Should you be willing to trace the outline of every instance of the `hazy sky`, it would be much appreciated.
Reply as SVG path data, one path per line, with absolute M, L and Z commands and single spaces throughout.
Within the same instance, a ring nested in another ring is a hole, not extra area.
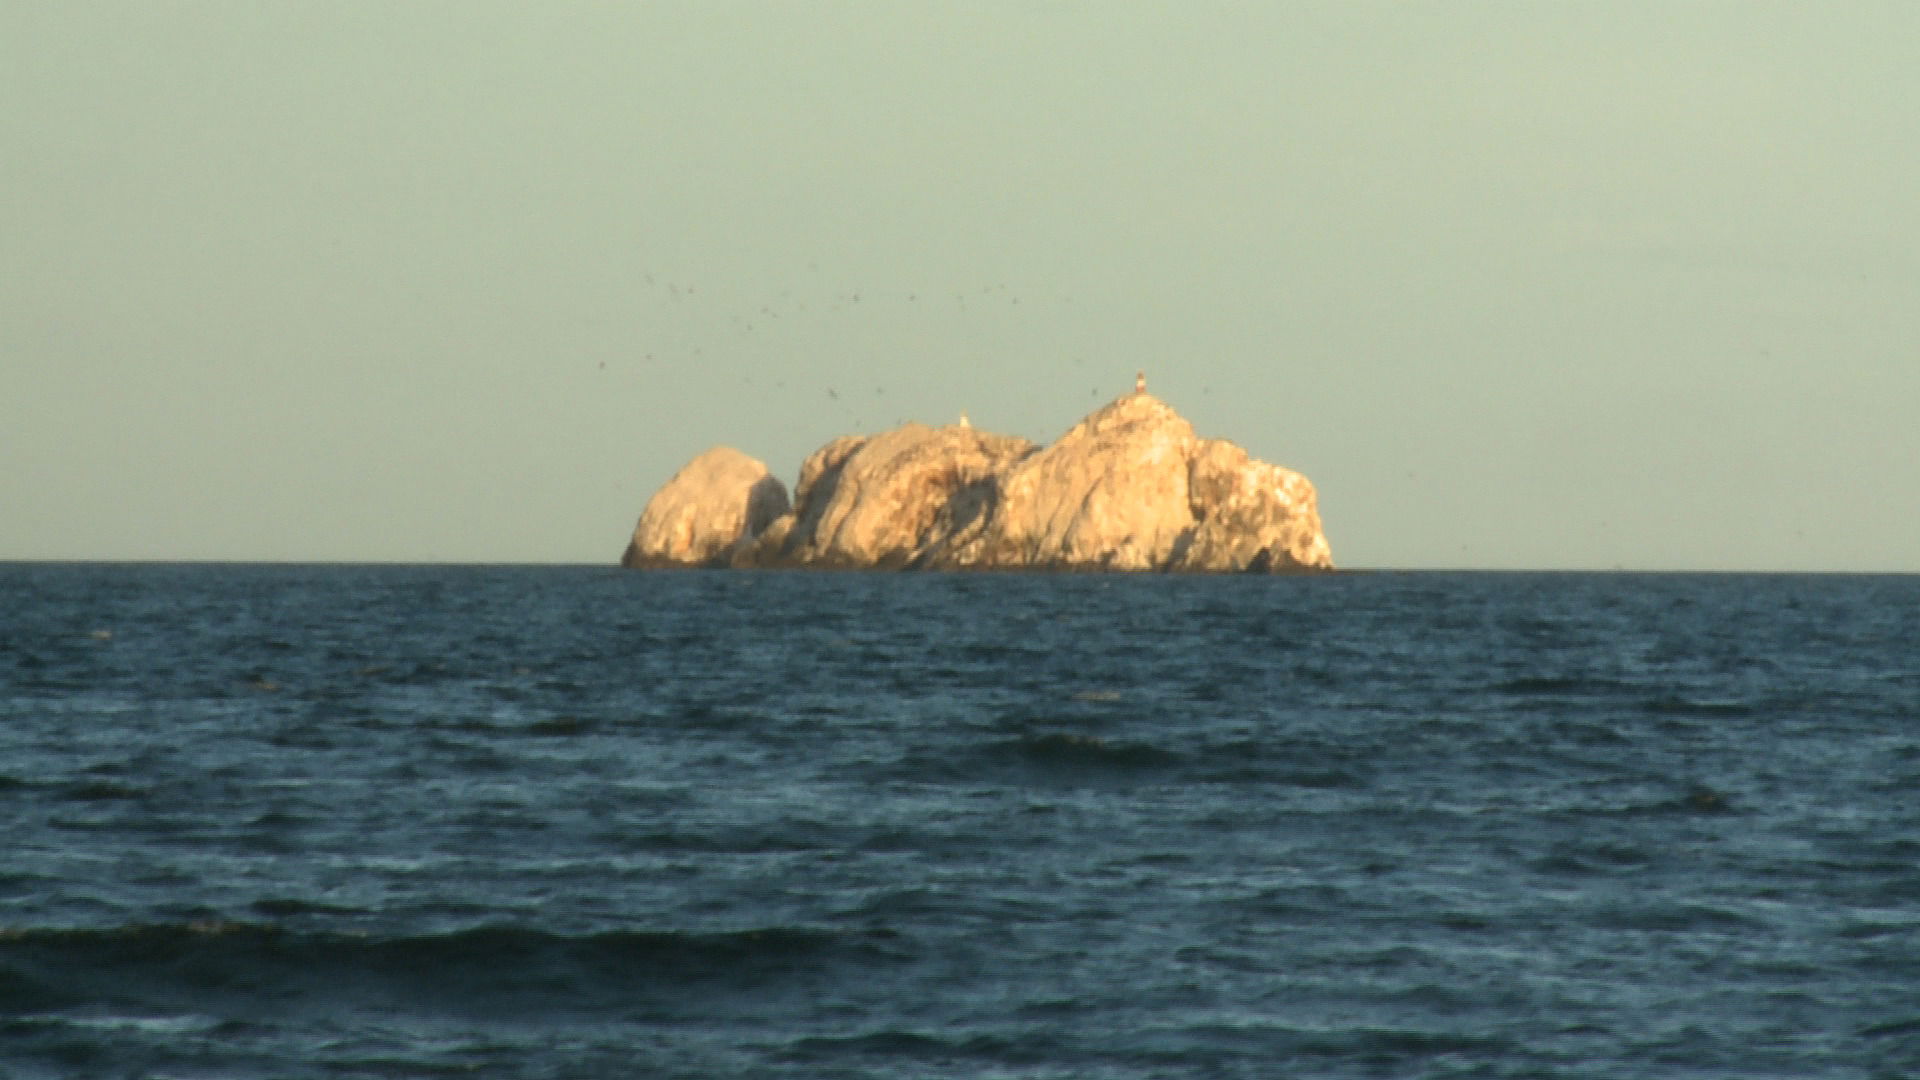
M 1152 389 L 1196 425 L 1313 479 L 1336 560 L 1346 567 L 1920 569 L 1920 3 L 1774 2 L 996 3 L 52 2 L 0 0 L 0 557 L 614 562 L 649 494 L 708 445 L 738 445 L 791 484 L 804 455 L 836 434 L 955 419 L 1047 442 L 1147 371 Z

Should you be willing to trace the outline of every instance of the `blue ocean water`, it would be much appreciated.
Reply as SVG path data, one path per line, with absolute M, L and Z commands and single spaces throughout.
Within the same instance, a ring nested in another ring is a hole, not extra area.
M 0 1075 L 11 1077 L 1898 1077 L 1920 1067 L 1920 576 L 1359 573 L 1295 578 L 782 573 L 629 573 L 596 568 L 0 564 Z

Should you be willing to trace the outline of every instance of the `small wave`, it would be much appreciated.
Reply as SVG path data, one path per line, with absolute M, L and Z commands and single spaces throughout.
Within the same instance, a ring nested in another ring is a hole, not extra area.
M 1321 1034 L 1303 1039 L 1298 1048 L 1300 1052 L 1325 1056 L 1337 1056 L 1386 1054 L 1396 1056 L 1420 1057 L 1460 1053 L 1510 1052 L 1514 1045 L 1507 1039 L 1491 1036 L 1405 1028 L 1368 1027 Z
M 1556 725 L 1556 734 L 1569 742 L 1583 746 L 1609 746 L 1626 744 L 1631 740 L 1617 728 L 1605 723 L 1578 721 L 1564 721 Z
M 1365 1063 L 1367 1073 L 1382 1075 L 1411 1074 L 1408 1068 L 1423 1058 L 1459 1054 L 1499 1054 L 1512 1052 L 1514 1044 L 1506 1038 L 1446 1030 L 1366 1025 L 1349 1027 L 1298 1026 L 1268 1022 L 1215 1021 L 1146 1030 L 1130 1040 L 1135 1044 L 1121 1051 L 1119 1056 L 1150 1059 L 1170 1066 L 1190 1068 L 1199 1063 L 1220 1066 L 1244 1065 L 1248 1060 L 1273 1060 L 1302 1058 L 1343 1059 L 1356 1064 Z
M 1730 812 L 1735 808 L 1724 793 L 1704 785 L 1695 785 L 1677 799 L 1665 804 L 1668 809 L 1689 813 L 1703 813 L 1714 814 Z
M 935 1058 L 957 1056 L 962 1048 L 959 1043 L 914 1031 L 890 1028 L 882 1030 L 842 1036 L 815 1036 L 799 1038 L 787 1046 L 783 1055 L 787 1060 L 795 1062 L 829 1060 L 845 1056 L 879 1056 L 921 1058 Z
M 250 906 L 253 912 L 267 918 L 290 918 L 320 915 L 338 915 L 352 913 L 355 909 L 292 898 L 267 897 L 254 901 Z
M 1564 812 L 1578 816 L 1644 816 L 1678 814 L 1695 815 L 1713 815 L 1738 813 L 1738 806 L 1727 794 L 1702 784 L 1694 784 L 1675 796 L 1650 802 L 1635 802 L 1622 805 L 1591 806 L 1570 809 Z
M 1534 677 L 1517 678 L 1494 684 L 1491 688 L 1495 693 L 1527 697 L 1563 697 L 1574 696 L 1587 697 L 1611 695 L 1625 689 L 1625 685 L 1616 681 L 1583 677 Z
M 1170 767 L 1181 762 L 1180 755 L 1149 744 L 1133 742 L 1119 742 L 1077 733 L 1057 732 L 1027 736 L 995 744 L 988 751 L 989 757 L 1050 768 L 1113 770 L 1129 771 Z
M 1858 1036 L 1866 1038 L 1878 1038 L 1920 1036 L 1920 1017 L 1890 1021 L 1864 1026 L 1857 1031 Z
M 1839 928 L 1835 933 L 1842 938 L 1852 940 L 1867 940 L 1894 935 L 1910 934 L 1920 929 L 1920 924 L 1912 922 L 1893 922 L 1868 920 L 1853 922 Z
M 18 1021 L 26 1025 L 86 1029 L 111 1032 L 127 1032 L 172 1037 L 207 1032 L 221 1027 L 223 1022 L 213 1017 L 195 1014 L 150 1016 L 109 1014 L 97 1015 L 61 1015 L 48 1014 L 21 1016 Z
M 265 741 L 272 746 L 293 749 L 329 750 L 338 748 L 341 743 L 320 726 L 297 721 L 265 736 Z
M 1557 844 L 1551 853 L 1532 862 L 1532 867 L 1539 871 L 1550 873 L 1595 874 L 1645 869 L 1653 857 L 1644 849 L 1628 844 L 1592 843 L 1588 844 Z
M 135 801 L 145 799 L 152 794 L 150 790 L 136 786 L 101 780 L 75 782 L 68 785 L 61 791 L 61 797 L 71 801 L 89 802 L 96 801 Z
M 600 1003 L 610 1006 L 652 994 L 667 1000 L 698 987 L 761 986 L 788 975 L 895 962 L 903 955 L 898 933 L 883 929 L 845 930 L 783 925 L 732 931 L 615 931 L 570 935 L 517 926 L 482 926 L 441 934 L 390 937 L 348 932 L 305 932 L 254 922 L 204 920 L 187 923 L 138 924 L 102 929 L 37 928 L 0 930 L 0 967 L 10 972 L 0 1009 L 16 1014 L 94 1006 L 175 1005 L 196 995 L 240 992 L 258 1001 L 294 1002 L 309 997 L 391 1002 L 456 1011 L 497 1007 L 506 1000 L 565 1008 Z M 304 904 L 266 900 L 269 909 L 290 914 Z
M 820 822 L 795 823 L 773 828 L 719 828 L 706 832 L 680 831 L 658 831 L 633 834 L 626 838 L 628 846 L 636 850 L 673 853 L 768 854 L 803 853 L 841 849 L 842 839 L 833 827 Z
M 1008 1065 L 1055 1063 L 1073 1058 L 1072 1048 L 1053 1034 L 1036 1031 L 1012 1035 L 990 1032 L 937 1035 L 895 1027 L 838 1036 L 810 1036 L 793 1040 L 779 1056 L 790 1063 L 823 1063 L 846 1059 L 898 1059 L 931 1063 L 985 1061 Z
M 1369 786 L 1369 780 L 1361 774 L 1340 768 L 1287 768 L 1237 762 L 1226 767 L 1203 774 L 1201 779 L 1218 783 L 1263 785 L 1273 787 L 1293 787 L 1312 790 L 1336 790 L 1359 789 Z
M 1668 696 L 1648 700 L 1643 705 L 1644 710 L 1651 715 L 1688 718 L 1715 719 L 1745 718 L 1755 715 L 1755 709 L 1748 704 L 1732 701 L 1707 701 L 1681 697 Z
M 938 754 L 925 750 L 910 752 L 876 770 L 884 777 L 920 783 L 1020 779 L 1038 782 L 1099 782 L 1105 780 L 1135 779 L 1176 768 L 1188 762 L 1185 755 L 1156 745 L 1064 731 L 1050 731 L 997 739 L 956 753 Z
M 1920 874 L 1902 873 L 1879 883 L 1872 888 L 1872 894 L 1892 902 L 1908 903 L 1920 898 Z
M 569 737 L 585 734 L 593 730 L 593 723 L 571 716 L 558 716 L 528 724 L 520 730 L 529 735 L 551 737 Z
M 1626 931 L 1688 932 L 1750 930 L 1762 925 L 1759 921 L 1729 909 L 1702 904 L 1662 904 L 1630 907 L 1612 906 L 1601 908 L 1586 919 L 1588 924 L 1602 929 Z

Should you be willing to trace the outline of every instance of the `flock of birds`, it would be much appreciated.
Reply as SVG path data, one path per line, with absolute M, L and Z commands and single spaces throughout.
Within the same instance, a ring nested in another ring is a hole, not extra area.
M 1022 307 L 1023 297 L 1004 283 L 946 290 L 849 288 L 785 289 L 774 295 L 740 296 L 727 289 L 645 272 L 638 307 L 650 344 L 640 347 L 632 357 L 654 378 L 662 364 L 682 365 L 690 369 L 737 368 L 739 383 L 753 386 L 765 377 L 769 360 L 774 367 L 772 389 L 789 392 L 787 377 L 777 371 L 798 369 L 794 357 L 841 347 L 858 336 L 845 320 L 850 315 L 859 315 L 869 331 L 914 336 L 913 344 L 898 351 L 908 354 L 927 337 L 938 337 L 962 347 L 987 345 L 979 340 L 1004 330 L 1006 317 Z M 845 409 L 863 411 L 841 385 L 824 383 L 814 391 Z M 876 400 L 887 396 L 887 383 L 877 380 L 867 389 Z M 876 360 L 866 374 L 884 374 L 888 361 Z M 1049 306 L 1043 303 L 1025 305 L 1029 313 Z M 1096 384 L 1089 395 L 1097 400 L 1104 391 Z M 1084 367 L 1085 356 L 1073 356 L 1070 362 Z M 1054 304 L 1070 304 L 1073 298 L 1062 295 Z M 610 366 L 604 358 L 596 363 L 603 372 Z

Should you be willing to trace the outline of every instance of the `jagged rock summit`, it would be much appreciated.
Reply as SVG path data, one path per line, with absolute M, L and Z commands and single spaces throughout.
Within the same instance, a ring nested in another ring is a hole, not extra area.
M 1049 447 L 959 424 L 936 428 L 914 423 L 871 437 L 842 436 L 821 447 L 804 462 L 790 508 L 784 490 L 759 462 L 726 447 L 696 457 L 648 502 L 622 564 L 643 567 L 681 566 L 1256 572 L 1332 570 L 1313 485 L 1298 472 L 1257 460 L 1227 440 L 1203 438 L 1168 404 L 1139 388 L 1089 415 Z

